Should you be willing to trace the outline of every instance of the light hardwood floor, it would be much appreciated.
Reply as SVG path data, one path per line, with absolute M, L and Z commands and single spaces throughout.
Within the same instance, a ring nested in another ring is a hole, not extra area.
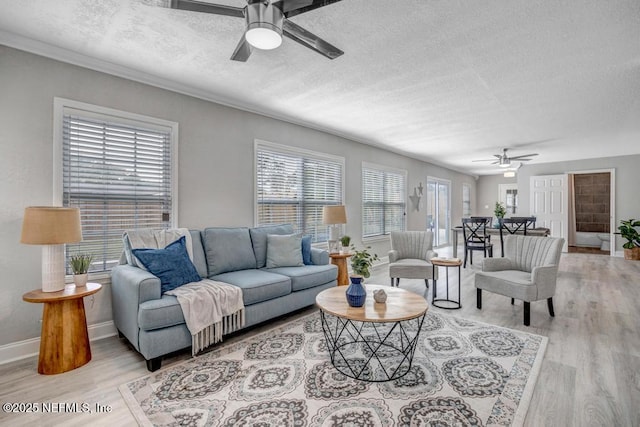
M 547 336 L 550 340 L 526 420 L 526 426 L 640 426 L 640 262 L 589 254 L 563 254 L 554 304 L 556 317 L 549 317 L 545 300 L 531 304 L 531 327 L 525 327 L 522 322 L 522 303 L 517 301 L 513 307 L 508 298 L 483 292 L 483 310 L 476 310 L 473 272 L 479 268 L 481 257 L 475 256 L 476 264 L 462 271 L 462 309 L 448 312 L 453 315 Z M 128 426 L 136 423 L 118 390 L 119 385 L 147 374 L 143 359 L 122 340 L 112 337 L 92 343 L 93 359 L 89 364 L 70 372 L 52 376 L 41 376 L 36 373 L 37 359 L 31 358 L 0 366 L 0 402 L 35 402 L 88 403 L 93 414 L 8 414 L 0 411 L 0 425 Z M 286 318 L 235 336 L 225 341 L 238 340 L 314 310 L 310 308 Z M 369 283 L 389 284 L 387 269 L 384 265 L 375 268 Z M 422 280 L 402 280 L 400 287 L 424 294 L 425 286 Z M 191 357 L 188 351 L 163 360 L 163 367 Z M 96 405 L 110 405 L 111 412 L 96 413 Z M 457 284 L 457 274 L 450 274 L 451 285 Z M 444 290 L 444 280 L 439 280 L 439 289 Z M 432 306 L 433 311 L 447 312 Z M 446 249 L 439 254 L 447 255 Z

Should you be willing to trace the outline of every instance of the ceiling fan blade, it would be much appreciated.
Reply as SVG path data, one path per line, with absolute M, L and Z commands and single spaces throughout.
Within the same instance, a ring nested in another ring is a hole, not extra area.
M 321 54 L 330 59 L 334 59 L 345 53 L 336 47 L 287 19 L 285 19 L 283 25 L 283 32 L 286 36 L 299 43 Z
M 236 61 L 245 62 L 247 61 L 252 52 L 251 45 L 247 42 L 245 37 L 243 35 L 232 55 L 231 59 Z
M 338 2 L 342 0 L 283 0 L 272 3 L 278 7 L 282 10 L 286 18 L 288 18 L 313 10 L 330 4 Z
M 476 160 L 472 160 L 472 162 L 492 162 L 496 160 L 494 159 L 480 159 Z
M 510 157 L 511 160 L 521 160 L 527 157 L 531 157 L 539 155 L 537 153 L 533 153 L 531 154 L 523 155 Z
M 173 9 L 200 12 L 221 15 L 237 17 L 243 18 L 245 15 L 245 8 L 241 8 L 230 6 L 208 3 L 192 0 L 171 0 L 170 7 Z

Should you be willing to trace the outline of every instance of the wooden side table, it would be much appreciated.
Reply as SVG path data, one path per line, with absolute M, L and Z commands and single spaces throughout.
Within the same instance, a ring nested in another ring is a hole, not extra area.
M 352 254 L 330 253 L 329 256 L 331 259 L 331 263 L 338 267 L 338 279 L 337 277 L 338 286 L 342 286 L 350 284 L 349 283 L 348 269 L 347 267 L 346 260 L 353 255 Z
M 83 297 L 97 293 L 103 285 L 96 283 L 88 283 L 83 287 L 67 286 L 64 290 L 56 292 L 44 292 L 40 289 L 31 291 L 23 295 L 23 300 L 27 302 L 44 304 L 43 313 L 43 319 L 38 366 L 38 373 L 47 375 L 67 372 L 88 363 L 91 359 L 91 353 L 88 335 Z

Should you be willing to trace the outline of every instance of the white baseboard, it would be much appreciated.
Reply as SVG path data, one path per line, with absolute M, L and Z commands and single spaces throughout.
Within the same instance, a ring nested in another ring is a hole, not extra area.
M 0 346 L 0 364 L 3 364 L 29 357 L 38 355 L 40 344 L 40 338 L 33 338 L 26 340 L 12 343 Z M 117 331 L 112 320 L 105 322 L 94 324 L 88 326 L 88 332 L 90 341 L 93 341 L 116 335 Z

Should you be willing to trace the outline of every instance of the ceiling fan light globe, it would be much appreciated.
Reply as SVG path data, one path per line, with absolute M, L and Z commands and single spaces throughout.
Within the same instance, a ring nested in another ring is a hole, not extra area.
M 270 28 L 258 27 L 254 28 L 248 29 L 245 35 L 247 42 L 257 49 L 266 50 L 271 50 L 280 46 L 282 42 L 282 36 L 276 31 Z
M 267 50 L 275 49 L 281 45 L 282 41 L 282 31 L 284 16 L 281 10 L 271 4 L 258 3 L 248 4 L 246 12 L 246 25 L 245 40 L 252 46 L 258 49 Z

